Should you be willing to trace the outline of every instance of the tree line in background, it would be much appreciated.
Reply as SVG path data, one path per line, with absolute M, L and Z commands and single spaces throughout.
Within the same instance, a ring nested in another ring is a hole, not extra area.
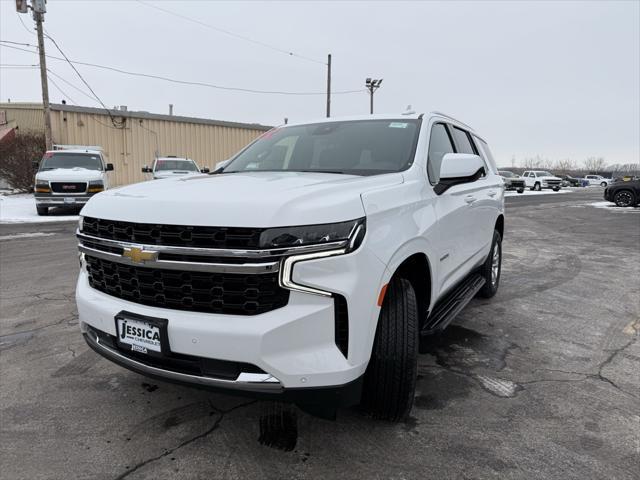
M 45 139 L 44 134 L 22 133 L 18 135 L 14 135 L 0 143 L 0 179 L 2 179 L 13 189 L 24 192 L 33 191 L 34 177 L 35 172 L 32 163 L 35 160 L 41 159 L 45 149 Z
M 516 168 L 518 167 L 525 170 L 548 170 L 554 172 L 566 174 L 574 173 L 591 174 L 601 174 L 606 173 L 614 176 L 631 175 L 640 175 L 640 163 L 614 164 L 607 164 L 606 160 L 602 157 L 589 157 L 581 162 L 569 158 L 554 160 L 538 155 L 531 157 L 526 157 L 519 163 L 514 156 L 511 161 L 511 167 Z

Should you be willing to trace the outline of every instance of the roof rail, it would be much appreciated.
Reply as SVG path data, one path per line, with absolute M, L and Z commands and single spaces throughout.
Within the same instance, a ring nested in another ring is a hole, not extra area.
M 430 114 L 441 116 L 455 121 L 471 130 L 475 130 L 472 127 L 465 123 L 457 119 L 456 118 L 442 112 L 436 111 L 431 111 Z

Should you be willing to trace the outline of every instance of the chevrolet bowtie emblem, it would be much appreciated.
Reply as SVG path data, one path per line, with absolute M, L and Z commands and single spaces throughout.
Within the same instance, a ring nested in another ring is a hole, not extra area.
M 153 261 L 157 260 L 158 256 L 158 252 L 154 251 L 148 251 L 141 248 L 135 247 L 125 248 L 124 247 L 123 256 L 124 257 L 130 258 L 133 263 L 143 263 L 147 261 Z

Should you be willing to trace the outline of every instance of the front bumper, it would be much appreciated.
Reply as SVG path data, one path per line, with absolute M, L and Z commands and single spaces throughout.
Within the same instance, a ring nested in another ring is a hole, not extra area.
M 95 193 L 86 193 L 82 195 L 58 195 L 37 193 L 34 195 L 35 199 L 36 205 L 41 206 L 66 206 L 83 205 L 87 203 Z
M 293 280 L 297 283 L 339 294 L 347 300 L 349 325 L 348 353 L 346 357 L 336 344 L 335 311 L 334 298 L 291 290 L 288 304 L 281 308 L 252 316 L 194 312 L 147 306 L 111 296 L 90 287 L 85 267 L 81 269 L 76 294 L 81 329 L 92 348 L 111 360 L 140 373 L 169 380 L 236 392 L 264 394 L 264 385 L 245 385 L 241 382 L 216 382 L 191 376 L 176 376 L 171 367 L 151 370 L 126 361 L 105 349 L 91 343 L 91 330 L 116 336 L 114 317 L 122 311 L 168 320 L 167 330 L 168 342 L 172 353 L 209 359 L 242 363 L 254 365 L 276 379 L 279 383 L 267 387 L 269 395 L 285 395 L 289 391 L 323 388 L 334 389 L 357 381 L 364 373 L 369 359 L 378 315 L 377 297 L 385 270 L 384 264 L 363 245 L 350 254 L 299 262 L 293 268 Z

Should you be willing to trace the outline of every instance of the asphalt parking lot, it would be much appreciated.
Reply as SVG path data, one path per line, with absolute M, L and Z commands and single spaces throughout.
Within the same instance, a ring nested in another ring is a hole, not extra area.
M 421 356 L 415 404 L 410 418 L 402 424 L 375 422 L 354 409 L 340 411 L 337 421 L 325 421 L 300 413 L 297 446 L 291 453 L 266 447 L 257 442 L 261 405 L 246 399 L 223 396 L 146 379 L 103 360 L 86 346 L 79 331 L 73 293 L 78 267 L 73 223 L 0 225 L 0 477 L 5 479 L 307 478 L 485 479 L 490 478 L 636 479 L 640 463 L 640 229 L 640 209 L 596 208 L 589 204 L 603 200 L 599 188 L 567 194 L 508 198 L 503 273 L 499 294 L 490 301 L 474 300 L 443 335 L 432 343 L 431 353 Z

